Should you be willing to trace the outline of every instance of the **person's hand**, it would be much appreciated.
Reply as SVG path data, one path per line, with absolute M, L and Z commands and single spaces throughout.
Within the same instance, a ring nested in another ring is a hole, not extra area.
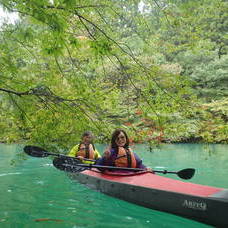
M 84 158 L 81 156 L 77 156 L 76 158 L 80 160 L 81 162 Z
M 150 172 L 154 173 L 152 169 L 148 167 L 146 169 L 147 172 Z
M 111 153 L 109 150 L 105 150 L 104 153 L 104 157 L 107 159 L 110 157 Z

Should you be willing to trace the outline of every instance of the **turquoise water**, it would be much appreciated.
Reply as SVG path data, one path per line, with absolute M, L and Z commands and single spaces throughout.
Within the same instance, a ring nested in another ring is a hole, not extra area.
M 24 160 L 20 156 L 23 147 L 16 145 L 8 145 L 0 144 L 0 180 L 1 184 L 0 193 L 1 197 L 0 204 L 0 227 L 21 228 L 51 227 L 72 228 L 98 228 L 102 227 L 119 228 L 126 228 L 131 227 L 138 228 L 161 227 L 172 228 L 183 227 L 187 228 L 210 227 L 210 226 L 173 215 L 145 208 L 117 199 L 107 196 L 89 189 L 82 185 L 69 179 L 65 173 L 56 169 L 52 165 L 51 158 L 35 158 L 24 155 L 28 159 Z M 189 181 L 196 183 L 221 187 L 228 188 L 228 145 L 177 144 L 168 144 L 152 150 L 152 153 L 145 145 L 137 145 L 133 147 L 134 151 L 143 159 L 146 165 L 157 169 L 161 169 L 165 168 L 171 171 L 176 171 L 184 168 L 191 167 L 196 168 L 196 175 Z M 166 175 L 172 178 L 178 179 L 177 175 Z M 99 146 L 98 149 L 102 150 L 104 146 Z M 11 166 L 12 160 L 16 162 Z

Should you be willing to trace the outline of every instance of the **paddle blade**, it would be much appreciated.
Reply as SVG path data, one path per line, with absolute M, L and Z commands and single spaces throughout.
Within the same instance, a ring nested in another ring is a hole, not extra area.
M 76 160 L 72 158 L 73 159 L 68 158 L 58 157 L 53 160 L 53 165 L 58 169 L 68 172 L 81 172 L 88 168 L 86 168 L 78 166 L 76 165 L 81 164 L 81 162 Z
M 35 157 L 46 157 L 48 156 L 48 152 L 42 148 L 35 146 L 28 145 L 24 147 L 24 152 L 29 155 Z
M 190 179 L 194 176 L 195 172 L 195 169 L 191 168 L 186 168 L 188 169 L 184 169 L 178 172 L 177 173 L 178 176 L 183 179 Z

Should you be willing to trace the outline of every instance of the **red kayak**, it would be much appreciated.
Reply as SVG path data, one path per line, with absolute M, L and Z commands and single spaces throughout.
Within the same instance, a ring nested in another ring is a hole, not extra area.
M 135 173 L 107 172 L 103 173 L 95 169 L 69 174 L 73 177 L 73 178 L 93 189 L 97 190 L 108 195 L 133 203 L 149 208 L 171 213 L 218 227 L 228 227 L 228 189 L 219 188 L 208 186 L 185 182 L 161 176 L 146 171 Z

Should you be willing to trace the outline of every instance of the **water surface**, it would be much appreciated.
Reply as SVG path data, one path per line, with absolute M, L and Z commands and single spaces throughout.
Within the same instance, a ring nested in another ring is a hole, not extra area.
M 23 160 L 20 155 L 23 147 L 19 145 L 8 145 L 0 144 L 0 180 L 1 184 L 0 193 L 1 198 L 0 203 L 0 227 L 21 228 L 51 227 L 71 228 L 98 228 L 102 227 L 119 228 L 126 228 L 133 227 L 138 228 L 157 227 L 176 228 L 183 227 L 187 228 L 210 227 L 210 226 L 170 214 L 149 209 L 142 207 L 117 199 L 113 198 L 92 190 L 78 183 L 73 181 L 63 172 L 58 170 L 53 167 L 51 158 L 35 158 L 25 155 L 27 160 Z M 157 169 L 161 169 L 165 168 L 171 171 L 177 171 L 189 167 L 196 168 L 196 174 L 189 182 L 220 187 L 228 188 L 228 180 L 226 176 L 228 172 L 228 145 L 180 144 L 170 144 L 168 145 L 163 145 L 159 148 L 154 148 L 151 153 L 146 145 L 137 145 L 133 147 L 134 151 L 141 157 L 146 165 Z M 169 174 L 168 177 L 179 179 L 176 175 Z M 98 149 L 103 150 L 104 145 L 98 145 Z M 16 161 L 14 165 L 11 165 L 12 161 Z

